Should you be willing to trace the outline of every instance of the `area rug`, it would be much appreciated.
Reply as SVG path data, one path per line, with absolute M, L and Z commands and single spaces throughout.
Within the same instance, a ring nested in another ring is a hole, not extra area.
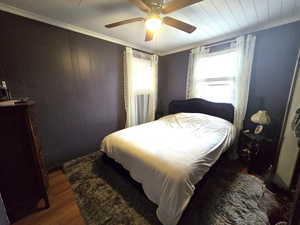
M 115 163 L 106 157 L 100 151 L 92 154 L 73 160 L 64 164 L 64 170 L 70 182 L 82 215 L 85 220 L 87 225 L 161 225 L 156 216 L 156 205 L 149 201 L 144 194 L 140 185 L 130 178 L 127 173 L 120 165 Z M 196 191 L 190 203 L 184 213 L 179 223 L 181 225 L 185 224 L 192 225 L 230 225 L 234 224 L 241 225 L 264 225 L 269 224 L 267 213 L 270 208 L 275 201 L 271 192 L 268 191 L 262 181 L 255 177 L 250 175 L 242 174 L 221 168 L 213 168 L 197 186 Z

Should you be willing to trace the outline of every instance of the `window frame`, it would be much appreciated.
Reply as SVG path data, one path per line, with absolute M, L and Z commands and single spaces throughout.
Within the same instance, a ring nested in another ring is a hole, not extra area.
M 204 78 L 201 78 L 201 75 L 199 76 L 194 76 L 193 78 L 194 88 L 194 92 L 201 98 L 211 101 L 223 103 L 227 103 L 234 104 L 236 97 L 235 95 L 236 91 L 236 87 L 235 87 L 237 80 L 237 73 L 238 69 L 236 69 L 236 71 L 233 75 L 223 76 L 217 76 L 213 77 L 213 76 L 209 77 L 205 76 Z M 211 86 L 225 86 L 229 85 L 233 87 L 233 89 L 231 93 L 227 93 L 233 97 L 224 101 L 222 99 L 220 100 L 216 99 L 214 100 L 209 97 L 209 96 L 205 97 L 205 94 L 199 94 L 202 92 L 198 90 L 197 86 L 199 85 L 200 87 L 200 84 L 205 85 L 208 87 Z M 212 57 L 220 55 L 224 55 L 232 53 L 236 53 L 235 58 L 236 56 L 236 63 L 238 58 L 237 51 L 236 47 L 231 47 L 223 50 L 219 50 L 214 52 L 209 52 L 209 51 L 204 55 L 197 60 L 199 60 L 203 59 L 207 57 Z M 202 74 L 206 72 L 200 70 L 199 73 L 200 74 Z M 199 62 L 195 62 L 196 64 L 196 73 L 199 68 L 197 68 L 197 63 Z M 215 84 L 213 83 L 218 83 L 219 81 L 219 84 Z M 230 84 L 226 84 L 226 82 L 228 83 Z M 224 82 L 224 84 L 221 83 Z

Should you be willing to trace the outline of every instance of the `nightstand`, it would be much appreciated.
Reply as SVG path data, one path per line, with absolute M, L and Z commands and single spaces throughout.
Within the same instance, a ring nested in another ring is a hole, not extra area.
M 254 134 L 250 132 L 243 130 L 240 134 L 239 141 L 238 154 L 242 162 L 244 162 L 248 167 L 248 172 L 251 173 L 262 175 L 266 172 L 271 165 L 273 161 L 273 157 L 274 147 L 273 141 L 271 139 L 258 134 Z

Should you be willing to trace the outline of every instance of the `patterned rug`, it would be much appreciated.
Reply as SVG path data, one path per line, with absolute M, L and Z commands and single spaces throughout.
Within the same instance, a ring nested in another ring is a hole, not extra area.
M 70 182 L 75 195 L 82 215 L 88 225 L 161 225 L 156 216 L 156 205 L 150 202 L 144 194 L 140 185 L 130 178 L 127 172 L 118 164 L 111 160 L 100 152 L 97 152 L 92 154 L 73 160 L 64 164 L 64 170 Z M 261 225 L 269 224 L 267 214 L 268 210 L 275 204 L 273 195 L 265 187 L 262 181 L 255 177 L 250 175 L 241 174 L 214 167 L 197 186 L 196 191 L 190 203 L 178 224 L 200 225 L 228 225 L 234 224 L 245 225 Z

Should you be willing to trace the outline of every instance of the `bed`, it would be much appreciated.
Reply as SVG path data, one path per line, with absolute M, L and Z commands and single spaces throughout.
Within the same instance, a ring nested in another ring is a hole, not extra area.
M 209 102 L 202 99 L 190 99 L 186 100 L 172 101 L 169 106 L 169 115 L 154 121 L 137 126 L 128 128 L 112 133 L 104 138 L 101 145 L 101 149 L 106 155 L 122 165 L 128 171 L 133 179 L 142 184 L 143 189 L 146 195 L 150 200 L 158 205 L 156 215 L 163 225 L 173 225 L 177 224 L 190 200 L 195 190 L 195 186 L 203 177 L 225 151 L 230 147 L 235 137 L 235 128 L 232 123 L 234 119 L 234 107 L 230 104 Z

